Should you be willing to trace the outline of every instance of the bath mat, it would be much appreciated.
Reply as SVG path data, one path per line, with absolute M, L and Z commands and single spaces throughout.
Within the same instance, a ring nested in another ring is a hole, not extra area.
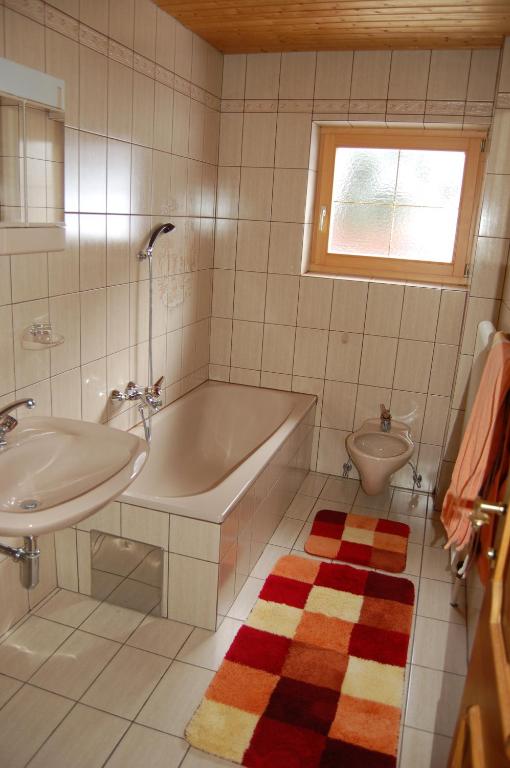
M 407 580 L 370 571 L 290 555 L 280 558 L 264 585 L 258 600 L 245 624 L 241 627 L 186 730 L 187 740 L 196 748 L 236 763 L 254 768 L 395 768 L 405 669 L 414 598 L 414 585 Z
M 392 572 L 402 572 L 406 564 L 408 537 L 411 530 L 408 525 L 393 521 L 356 514 L 323 509 L 316 514 L 310 534 L 304 546 L 305 551 L 310 554 Z

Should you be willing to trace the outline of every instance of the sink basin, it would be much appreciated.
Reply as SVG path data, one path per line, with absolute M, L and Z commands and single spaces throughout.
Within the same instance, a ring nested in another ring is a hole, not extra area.
M 0 448 L 0 536 L 32 536 L 67 527 L 87 517 L 118 496 L 140 472 L 148 455 L 148 447 L 145 441 L 136 435 L 101 425 L 76 420 L 49 417 L 45 418 L 27 417 L 7 437 L 7 446 Z

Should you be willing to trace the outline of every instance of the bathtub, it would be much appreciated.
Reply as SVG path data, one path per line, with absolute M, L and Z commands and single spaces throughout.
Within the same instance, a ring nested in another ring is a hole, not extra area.
M 162 615 L 170 619 L 213 630 L 219 626 L 277 527 L 310 467 L 316 404 L 315 396 L 212 381 L 208 381 L 154 415 L 152 442 L 148 461 L 136 481 L 115 501 L 71 529 L 59 533 L 56 544 L 59 586 L 87 594 L 91 593 L 90 548 L 97 531 L 163 549 L 164 563 Z M 133 430 L 141 435 L 141 426 Z
M 157 414 L 153 419 L 153 432 L 149 459 L 139 476 L 119 498 L 122 502 L 215 523 L 222 523 L 249 487 L 260 474 L 280 447 L 301 423 L 315 404 L 317 398 L 309 395 L 212 381 L 208 381 Z M 133 431 L 143 438 L 143 428 L 137 427 Z

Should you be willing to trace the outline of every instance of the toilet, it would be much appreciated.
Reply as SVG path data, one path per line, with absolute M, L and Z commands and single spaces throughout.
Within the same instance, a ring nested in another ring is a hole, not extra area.
M 360 475 L 362 488 L 367 495 L 376 495 L 382 492 L 389 483 L 391 476 L 409 461 L 413 453 L 414 445 L 411 439 L 408 426 L 402 422 L 392 421 L 390 430 L 386 432 L 381 430 L 380 419 L 373 419 L 366 420 L 361 427 L 346 438 L 346 448 Z

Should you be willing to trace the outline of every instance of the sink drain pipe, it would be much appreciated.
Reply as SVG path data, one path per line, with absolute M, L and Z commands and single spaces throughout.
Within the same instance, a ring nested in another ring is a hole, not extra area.
M 20 563 L 20 579 L 22 586 L 28 590 L 35 588 L 39 582 L 39 564 L 40 552 L 37 542 L 37 538 L 33 536 L 26 536 L 24 539 L 24 547 L 14 548 L 0 543 L 0 553 L 8 556 Z

